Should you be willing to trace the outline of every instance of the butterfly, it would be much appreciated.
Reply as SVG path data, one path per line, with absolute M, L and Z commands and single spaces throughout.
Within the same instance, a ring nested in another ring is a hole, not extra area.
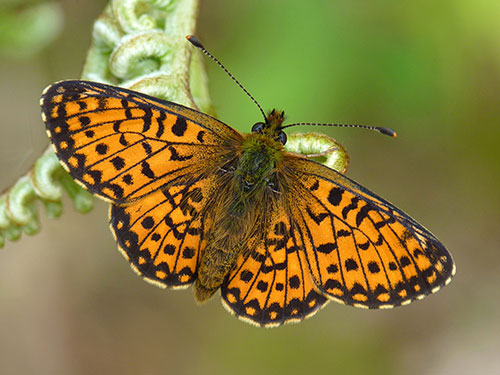
M 455 269 L 451 255 L 433 234 L 395 206 L 342 174 L 302 155 L 285 151 L 284 113 L 274 110 L 265 115 L 265 121 L 254 123 L 251 133 L 242 134 L 215 118 L 190 108 L 126 89 L 89 81 L 70 80 L 53 84 L 44 91 L 41 99 L 42 115 L 47 131 L 60 162 L 76 181 L 93 194 L 110 202 L 110 225 L 119 249 L 137 273 L 147 281 L 161 287 L 184 288 L 194 284 L 195 299 L 200 302 L 206 301 L 219 290 L 225 307 L 240 319 L 259 326 L 275 326 L 308 318 L 331 300 L 361 308 L 389 308 L 410 303 L 438 290 L 450 281 Z

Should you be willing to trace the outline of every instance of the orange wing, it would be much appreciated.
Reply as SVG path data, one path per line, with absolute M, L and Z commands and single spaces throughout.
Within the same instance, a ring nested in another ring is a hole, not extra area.
M 265 234 L 248 256 L 240 255 L 234 268 L 221 288 L 222 299 L 225 307 L 241 319 L 260 326 L 274 326 L 289 322 L 299 321 L 312 315 L 320 309 L 328 300 L 319 293 L 310 274 L 302 244 L 299 240 L 292 235 L 291 223 L 282 207 L 275 201 L 262 208 L 263 215 L 262 230 Z
M 339 302 L 367 308 L 388 308 L 409 303 L 439 289 L 450 281 L 456 269 L 450 254 L 434 235 L 396 207 L 339 173 L 315 162 L 288 155 L 287 166 L 294 166 L 283 171 L 282 178 L 288 189 L 284 190 L 284 199 L 296 228 L 294 235 L 301 239 L 310 272 L 318 288 L 327 296 Z
M 195 280 L 201 252 L 205 246 L 204 235 L 209 227 L 211 220 L 207 210 L 209 206 L 208 199 L 214 195 L 218 185 L 217 174 L 206 177 L 201 177 L 184 184 L 160 189 L 144 198 L 126 206 L 111 205 L 110 212 L 110 225 L 120 250 L 131 264 L 132 268 L 146 280 L 161 287 L 167 286 L 177 288 L 186 287 Z
M 223 123 L 209 116 L 180 105 L 121 88 L 85 81 L 63 81 L 47 87 L 41 99 L 42 116 L 56 153 L 62 163 L 71 175 L 91 192 L 115 203 L 130 202 L 141 198 L 169 183 L 176 183 L 186 177 L 214 171 L 229 158 L 234 157 L 234 149 L 241 141 L 241 135 Z

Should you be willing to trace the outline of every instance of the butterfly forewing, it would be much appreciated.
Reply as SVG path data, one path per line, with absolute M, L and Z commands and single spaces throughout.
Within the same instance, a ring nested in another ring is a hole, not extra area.
M 394 206 L 339 173 L 312 161 L 292 157 L 289 161 L 294 168 L 287 168 L 288 174 L 283 177 L 289 181 L 290 188 L 285 194 L 291 217 L 296 224 L 297 236 L 301 238 L 311 274 L 320 290 L 333 299 L 360 307 L 377 308 L 391 307 L 407 303 L 436 291 L 450 280 L 454 272 L 454 266 L 450 255 L 441 243 L 427 230 Z
M 221 122 L 209 116 L 182 106 L 128 90 L 86 81 L 64 81 L 48 87 L 42 97 L 41 104 L 47 130 L 59 159 L 72 176 L 90 191 L 108 200 L 118 203 L 133 201 L 147 195 L 163 186 L 204 172 L 213 170 L 234 152 L 234 148 L 241 140 L 240 134 Z

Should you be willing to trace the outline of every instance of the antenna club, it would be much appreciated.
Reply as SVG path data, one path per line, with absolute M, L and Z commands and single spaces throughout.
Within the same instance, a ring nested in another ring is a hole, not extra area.
M 185 38 L 190 42 L 196 47 L 201 49 L 205 49 L 204 48 L 202 44 L 199 40 L 198 38 L 193 35 L 189 35 Z
M 383 127 L 377 127 L 376 129 L 382 134 L 390 136 L 395 138 L 397 137 L 397 133 L 392 129 Z

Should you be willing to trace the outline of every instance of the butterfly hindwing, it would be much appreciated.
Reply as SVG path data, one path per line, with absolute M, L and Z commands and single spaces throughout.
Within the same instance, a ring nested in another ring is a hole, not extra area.
M 44 92 L 41 101 L 43 115 L 47 130 L 57 155 L 70 174 L 89 191 L 115 203 L 129 202 L 143 197 L 165 185 L 216 168 L 240 141 L 241 135 L 223 123 L 209 116 L 183 106 L 117 87 L 85 81 L 63 81 L 48 87 Z
M 313 314 L 328 301 L 325 297 L 318 293 L 309 271 L 305 255 L 301 248 L 301 244 L 292 235 L 291 223 L 281 207 L 264 207 L 265 212 L 272 218 L 261 223 L 264 236 L 247 256 L 240 255 L 235 266 L 221 290 L 224 305 L 239 318 L 261 326 L 274 326 L 293 321 L 299 321 Z
M 196 277 L 197 270 L 202 250 L 205 246 L 204 234 L 208 231 L 210 224 L 206 214 L 207 202 L 217 184 L 215 175 L 205 178 L 200 178 L 185 184 L 160 189 L 144 198 L 125 206 L 111 205 L 110 212 L 110 219 L 111 229 L 115 236 L 120 250 L 129 261 L 136 272 L 143 276 L 146 280 L 163 287 L 185 287 L 192 283 Z
M 366 308 L 387 308 L 408 303 L 435 291 L 449 282 L 455 270 L 451 256 L 445 248 L 430 232 L 397 208 L 341 174 L 312 161 L 291 157 L 292 168 L 288 168 L 289 174 L 284 176 L 289 188 L 285 194 L 291 216 L 296 224 L 297 234 L 303 242 L 303 247 L 311 274 L 318 288 L 326 295 L 340 302 Z

